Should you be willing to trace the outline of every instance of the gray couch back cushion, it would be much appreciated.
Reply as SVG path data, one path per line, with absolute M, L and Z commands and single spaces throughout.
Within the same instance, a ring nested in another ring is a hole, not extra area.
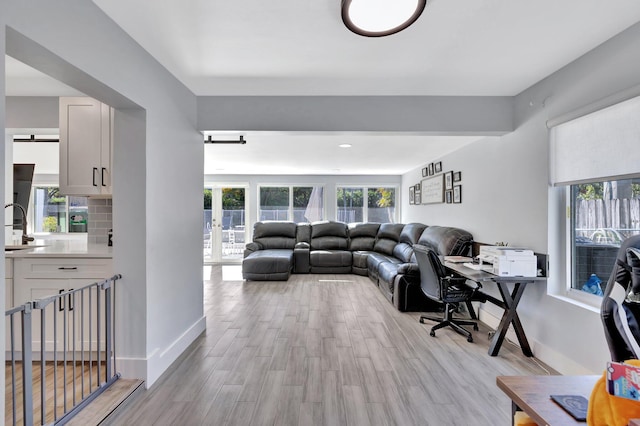
M 352 251 L 373 251 L 376 239 L 376 238 L 380 225 L 379 223 L 352 223 L 348 225 L 349 239 L 349 249 Z
M 423 232 L 427 227 L 426 225 L 419 223 L 409 223 L 404 226 L 399 238 L 399 243 L 394 247 L 393 256 L 401 260 L 405 263 L 416 262 L 413 249 L 413 245 L 416 244 Z
M 346 223 L 328 221 L 330 222 L 315 222 L 311 224 L 311 240 L 310 242 L 311 250 L 348 250 L 348 231 Z
M 253 241 L 261 244 L 264 249 L 292 249 L 295 247 L 296 239 L 296 233 L 297 227 L 295 223 L 291 222 L 270 222 L 256 222 L 254 228 Z
M 467 255 L 474 239 L 469 232 L 458 228 L 438 226 L 428 226 L 423 232 L 418 241 L 419 244 L 426 246 L 434 250 L 440 255 L 444 256 L 455 255 Z
M 393 251 L 399 240 L 404 224 L 399 224 L 385 223 L 381 224 L 378 232 L 376 242 L 374 246 L 374 251 L 389 255 L 393 255 Z

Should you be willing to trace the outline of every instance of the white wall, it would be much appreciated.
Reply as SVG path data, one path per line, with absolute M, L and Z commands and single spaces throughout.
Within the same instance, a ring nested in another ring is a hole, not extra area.
M 119 352 L 124 361 L 118 364 L 125 376 L 145 378 L 150 386 L 189 343 L 203 330 L 201 222 L 203 159 L 202 135 L 196 131 L 196 98 L 90 1 L 76 0 L 59 3 L 36 0 L 28 2 L 2 2 L 0 56 L 4 57 L 6 35 L 6 53 L 84 93 L 116 108 L 113 175 L 114 231 L 118 242 L 114 248 L 114 268 L 124 276 L 119 294 L 124 307 L 121 312 Z M 4 122 L 5 110 L 3 101 L 0 116 Z M 4 66 L 0 75 L 4 82 Z
M 563 229 L 564 205 L 559 203 L 556 191 L 548 192 L 548 137 L 547 120 L 557 117 L 640 83 L 640 25 L 636 25 L 516 97 L 516 131 L 505 136 L 488 138 L 442 158 L 444 170 L 462 170 L 463 203 L 458 205 L 409 206 L 405 201 L 403 220 L 458 226 L 470 230 L 477 241 L 489 243 L 504 241 L 515 246 L 525 246 L 550 255 L 550 277 L 548 286 L 564 286 L 564 251 L 561 242 Z M 598 311 L 581 307 L 547 294 L 547 285 L 541 284 L 527 288 L 519 309 L 524 327 L 536 356 L 564 374 L 581 373 L 601 373 L 609 356 Z M 403 192 L 419 180 L 420 170 L 415 170 L 403 176 Z M 486 311 L 495 315 L 500 313 L 487 304 Z

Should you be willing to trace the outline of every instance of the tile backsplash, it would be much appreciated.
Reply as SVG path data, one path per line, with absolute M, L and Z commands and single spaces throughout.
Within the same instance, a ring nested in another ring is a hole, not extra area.
M 113 228 L 112 211 L 112 199 L 99 199 L 89 198 L 88 201 L 89 214 L 88 223 L 88 244 L 102 244 L 106 245 L 108 241 L 108 231 Z

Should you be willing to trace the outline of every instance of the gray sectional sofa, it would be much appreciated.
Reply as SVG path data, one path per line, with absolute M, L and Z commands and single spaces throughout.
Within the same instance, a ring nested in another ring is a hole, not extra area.
M 441 255 L 467 255 L 470 251 L 473 239 L 469 232 L 455 227 L 429 226 L 418 223 L 401 224 L 357 223 L 347 224 L 342 222 L 322 221 L 318 222 L 296 224 L 292 222 L 258 222 L 254 225 L 253 242 L 246 245 L 242 267 L 243 279 L 248 280 L 287 280 L 291 273 L 304 274 L 346 274 L 351 273 L 369 277 L 389 301 L 402 311 L 423 310 L 433 304 L 421 293 L 419 286 L 419 272 L 413 251 L 413 244 L 420 244 L 431 248 Z

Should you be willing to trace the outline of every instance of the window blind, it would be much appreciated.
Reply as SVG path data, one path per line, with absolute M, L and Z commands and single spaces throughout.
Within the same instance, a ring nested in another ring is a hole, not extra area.
M 550 183 L 555 186 L 598 180 L 605 180 L 640 174 L 640 97 L 636 97 L 553 127 L 550 131 Z

